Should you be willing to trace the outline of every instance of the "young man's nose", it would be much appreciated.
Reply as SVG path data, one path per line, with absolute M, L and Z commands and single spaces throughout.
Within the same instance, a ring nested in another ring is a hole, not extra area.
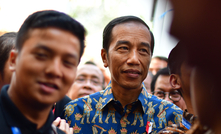
M 55 59 L 53 60 L 47 64 L 46 73 L 54 77 L 61 77 L 62 75 L 62 69 L 61 65 L 62 65 L 61 61 L 59 59 Z

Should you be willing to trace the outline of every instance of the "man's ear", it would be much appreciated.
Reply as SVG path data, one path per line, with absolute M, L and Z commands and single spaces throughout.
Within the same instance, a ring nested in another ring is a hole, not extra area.
M 179 76 L 176 74 L 171 74 L 170 77 L 170 82 L 171 86 L 175 89 L 180 89 L 181 88 L 181 84 Z
M 101 51 L 101 55 L 103 63 L 105 68 L 109 66 L 108 65 L 107 53 L 105 49 L 102 49 Z
M 16 61 L 18 54 L 18 52 L 14 49 L 12 49 L 9 56 L 9 68 L 12 72 L 15 71 Z

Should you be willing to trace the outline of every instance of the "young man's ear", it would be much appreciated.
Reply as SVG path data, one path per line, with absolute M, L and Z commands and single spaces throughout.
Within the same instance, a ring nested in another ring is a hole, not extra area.
M 18 52 L 14 49 L 12 49 L 9 56 L 9 68 L 12 72 L 15 71 L 16 60 L 18 55 Z
M 107 57 L 107 53 L 105 49 L 102 49 L 101 51 L 101 55 L 103 63 L 105 68 L 108 67 L 108 62 L 107 59 L 108 61 Z
M 170 77 L 170 82 L 171 86 L 175 89 L 180 89 L 181 87 L 180 79 L 178 75 L 176 74 L 171 74 Z

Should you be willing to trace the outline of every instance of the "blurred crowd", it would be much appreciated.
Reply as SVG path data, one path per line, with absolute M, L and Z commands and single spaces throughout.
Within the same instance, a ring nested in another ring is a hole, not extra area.
M 219 55 L 221 48 L 220 42 L 221 22 L 220 12 L 221 1 L 217 0 L 212 1 L 204 0 L 170 0 L 173 7 L 173 17 L 170 29 L 170 34 L 179 40 L 179 41 L 170 52 L 168 57 L 158 56 L 153 57 L 154 43 L 154 36 L 149 27 L 141 18 L 134 16 L 123 16 L 115 18 L 108 23 L 103 31 L 103 47 L 100 52 L 104 67 L 109 69 L 110 77 L 93 61 L 88 61 L 80 66 L 79 63 L 85 49 L 85 28 L 81 23 L 64 13 L 53 10 L 38 11 L 28 16 L 17 32 L 4 32 L 0 37 L 0 133 L 5 134 L 62 134 L 83 133 L 134 134 L 138 133 L 165 134 L 171 133 L 188 134 L 221 134 L 220 124 L 221 112 L 219 93 L 220 68 Z

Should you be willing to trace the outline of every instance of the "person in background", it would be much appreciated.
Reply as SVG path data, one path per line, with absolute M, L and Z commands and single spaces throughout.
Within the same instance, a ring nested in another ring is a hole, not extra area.
M 64 117 L 70 125 L 70 126 L 74 128 L 74 133 L 129 133 L 127 134 L 136 133 L 151 133 L 155 134 L 156 133 L 165 127 L 170 123 L 177 123 L 181 121 L 182 117 L 182 110 L 175 105 L 167 101 L 160 99 L 148 93 L 145 89 L 143 82 L 147 75 L 150 62 L 154 47 L 154 37 L 147 24 L 141 19 L 135 16 L 123 16 L 114 19 L 108 23 L 103 32 L 103 48 L 101 51 L 101 56 L 105 67 L 109 68 L 111 75 L 111 81 L 105 90 L 74 100 L 67 104 L 64 113 Z
M 15 45 L 16 49 L 10 52 L 9 63 L 9 67 L 12 74 L 10 85 L 5 86 L 1 89 L 0 100 L 0 127 L 1 133 L 9 134 L 10 133 L 33 133 L 50 134 L 65 133 L 51 124 L 53 123 L 54 117 L 51 109 L 55 102 L 57 102 L 63 98 L 69 89 L 76 75 L 76 70 L 84 49 L 85 28 L 81 24 L 66 14 L 52 10 L 42 10 L 29 15 L 22 25 L 18 32 Z M 61 120 L 57 125 L 65 127 L 62 129 L 68 133 L 73 133 L 73 129 L 68 126 L 63 120 Z
M 70 89 L 68 93 L 67 94 L 72 100 L 76 99 L 80 97 L 84 97 L 84 96 L 92 94 L 100 91 L 104 89 L 105 79 L 104 81 L 104 76 L 102 72 L 98 66 L 94 63 L 90 61 L 88 61 L 83 65 L 78 67 L 77 72 L 77 74 L 75 80 Z
M 170 81 L 170 77 L 169 70 L 167 67 L 158 71 L 156 75 L 154 76 L 152 81 L 151 84 L 151 90 L 153 95 L 157 96 L 157 97 L 165 100 L 175 104 L 183 110 L 187 109 L 186 108 L 186 105 L 181 94 L 180 89 L 175 89 L 171 86 Z
M 1 36 L 0 37 L 0 91 L 1 89 L 4 85 L 5 85 L 10 83 L 11 79 L 12 73 L 9 69 L 9 56 L 10 52 L 15 46 L 15 42 L 17 33 L 15 32 L 10 32 L 6 33 Z
M 153 75 L 149 70 L 147 76 L 143 82 L 148 93 L 151 93 L 151 84 L 153 77 Z
M 212 133 L 219 134 L 221 131 L 221 115 L 220 99 L 221 89 L 220 91 L 221 62 L 219 62 L 221 58 L 220 54 L 221 50 L 221 44 L 220 40 L 221 30 L 221 16 L 219 15 L 221 11 L 221 1 L 219 0 L 207 1 L 209 0 L 171 0 L 174 12 L 172 22 L 170 29 L 170 33 L 174 36 L 179 40 L 185 41 L 185 45 L 187 49 L 188 58 L 188 62 L 193 68 L 191 75 L 191 83 L 190 81 L 192 103 L 194 112 L 197 116 L 199 120 L 199 123 L 193 125 L 189 133 L 212 134 Z
M 165 67 L 167 67 L 168 59 L 166 57 L 160 56 L 156 56 L 152 58 L 150 64 L 149 69 L 150 73 L 151 71 L 153 75 L 157 75 L 155 74 L 161 69 Z
M 188 64 L 187 58 L 187 54 L 185 46 L 186 45 L 182 42 L 184 41 L 179 41 L 178 43 L 171 51 L 168 58 L 168 67 L 170 71 L 170 83 L 174 89 L 180 89 L 181 92 L 183 97 L 186 104 L 187 109 L 184 110 L 183 116 L 182 123 L 178 124 L 174 124 L 166 128 L 159 133 L 175 133 L 180 132 L 178 133 L 183 134 L 187 132 L 195 122 L 196 121 L 196 117 L 194 116 L 194 112 L 191 99 L 190 80 L 191 72 L 193 68 L 192 66 Z

